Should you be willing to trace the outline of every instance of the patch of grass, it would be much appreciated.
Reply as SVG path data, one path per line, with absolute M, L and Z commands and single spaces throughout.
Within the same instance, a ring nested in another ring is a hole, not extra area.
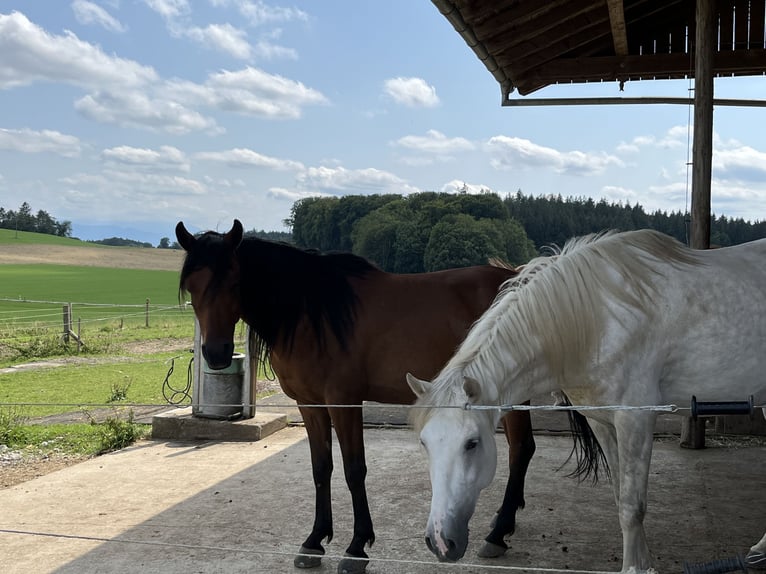
M 5 244 L 56 245 L 70 246 L 99 245 L 97 244 L 90 244 L 74 238 L 61 237 L 53 235 L 7 229 L 0 229 L 0 245 Z
M 27 416 L 36 417 L 78 411 L 93 405 L 104 405 L 114 387 L 125 384 L 127 376 L 130 380 L 131 403 L 166 405 L 162 392 L 162 385 L 170 365 L 170 359 L 179 353 L 165 352 L 148 355 L 122 357 L 120 361 L 106 364 L 76 364 L 8 373 L 0 373 L 0 403 L 14 403 L 37 404 L 25 407 Z M 176 372 L 178 377 L 185 377 L 185 366 L 191 358 L 191 354 L 184 354 L 180 360 L 176 358 Z
M 46 425 L 38 425 L 20 424 L 15 426 L 11 437 L 6 442 L 0 441 L 13 449 L 24 449 L 37 454 L 51 454 L 85 456 L 92 456 L 123 448 L 149 435 L 152 426 L 134 423 L 131 413 L 128 419 L 108 418 L 102 422 Z
M 139 425 L 133 422 L 133 412 L 130 410 L 126 421 L 118 417 L 109 417 L 100 423 L 92 422 L 98 431 L 98 444 L 99 448 L 97 454 L 101 454 L 125 448 L 146 435 L 148 431 L 148 425 Z

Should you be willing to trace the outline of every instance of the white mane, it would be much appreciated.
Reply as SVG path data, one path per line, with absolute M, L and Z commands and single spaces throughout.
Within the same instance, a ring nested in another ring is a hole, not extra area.
M 504 284 L 492 305 L 472 327 L 464 341 L 436 379 L 429 395 L 420 399 L 420 404 L 453 404 L 462 386 L 463 377 L 482 374 L 482 378 L 499 383 L 504 379 L 502 353 L 510 353 L 516 364 L 527 364 L 535 358 L 544 361 L 554 378 L 581 373 L 588 358 L 598 343 L 607 317 L 606 299 L 615 300 L 637 313 L 649 316 L 657 311 L 651 303 L 655 277 L 662 272 L 658 262 L 676 266 L 700 263 L 695 253 L 674 239 L 653 230 L 641 230 L 621 233 L 612 232 L 570 239 L 557 255 L 532 259 L 523 269 L 521 273 Z M 424 423 L 430 414 L 424 411 L 415 424 Z

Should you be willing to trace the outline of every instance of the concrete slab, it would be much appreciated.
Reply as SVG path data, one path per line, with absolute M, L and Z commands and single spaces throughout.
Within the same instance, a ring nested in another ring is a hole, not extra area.
M 151 440 L 0 491 L 0 551 L 3 573 L 240 573 L 297 573 L 292 556 L 312 527 L 314 500 L 309 451 L 303 428 L 289 427 L 256 442 L 186 442 Z M 368 490 L 377 539 L 370 553 L 369 574 L 471 573 L 494 572 L 501 566 L 531 571 L 540 568 L 619 571 L 622 541 L 610 484 L 579 484 L 564 477 L 569 467 L 557 472 L 572 447 L 568 437 L 550 434 L 536 436 L 538 448 L 527 475 L 526 509 L 519 514 L 519 527 L 505 556 L 495 560 L 477 559 L 476 552 L 504 488 L 507 461 L 502 436 L 497 436 L 500 458 L 496 480 L 482 495 L 471 527 L 472 541 L 466 559 L 457 566 L 437 564 L 422 542 L 430 495 L 426 462 L 414 433 L 404 428 L 367 429 Z M 762 440 L 708 439 L 708 449 L 697 451 L 680 450 L 674 437 L 656 440 L 651 474 L 646 531 L 660 572 L 680 572 L 684 561 L 699 562 L 743 552 L 763 535 L 766 503 L 766 448 Z M 336 538 L 327 546 L 328 556 L 316 573 L 334 573 L 352 533 L 350 499 L 338 461 L 332 480 Z
M 287 426 L 287 415 L 277 412 L 265 413 L 256 413 L 254 417 L 230 421 L 205 418 L 192 415 L 192 406 L 181 409 L 176 409 L 158 414 L 152 417 L 152 438 L 174 440 L 189 440 L 250 441 L 258 441 Z

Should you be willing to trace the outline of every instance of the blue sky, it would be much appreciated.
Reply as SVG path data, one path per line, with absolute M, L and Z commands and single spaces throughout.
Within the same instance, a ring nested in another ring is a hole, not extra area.
M 73 221 L 74 235 L 89 240 L 117 234 L 156 243 L 182 219 L 191 230 L 228 229 L 236 216 L 249 229 L 282 230 L 294 200 L 306 196 L 488 189 L 500 193 L 552 194 L 639 203 L 647 209 L 686 210 L 690 200 L 690 109 L 684 105 L 502 108 L 498 83 L 429 0 L 264 2 L 253 0 L 2 0 L 0 12 L 0 206 L 16 210 L 23 200 L 61 220 Z M 716 213 L 753 220 L 766 220 L 766 109 L 716 107 L 712 204 Z M 763 98 L 766 77 L 716 80 L 716 97 Z M 623 96 L 687 96 L 689 81 L 627 82 Z M 620 96 L 616 83 L 598 85 L 549 87 L 530 97 Z

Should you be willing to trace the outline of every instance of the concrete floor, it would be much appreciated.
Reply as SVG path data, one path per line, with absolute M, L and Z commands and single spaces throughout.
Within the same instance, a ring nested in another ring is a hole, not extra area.
M 0 492 L 0 571 L 7 573 L 258 573 L 294 573 L 293 556 L 312 525 L 314 500 L 308 447 L 302 427 L 289 427 L 257 442 L 177 442 L 153 439 L 113 454 L 102 456 Z M 369 574 L 452 572 L 461 573 L 497 572 L 499 567 L 619 571 L 621 563 L 621 537 L 610 485 L 577 484 L 557 470 L 569 453 L 571 442 L 565 435 L 537 434 L 538 448 L 527 477 L 527 508 L 519 513 L 519 527 L 504 558 L 488 560 L 475 557 L 487 524 L 503 493 L 506 465 L 501 435 L 497 437 L 501 458 L 495 483 L 483 493 L 472 524 L 472 542 L 464 561 L 456 566 L 438 564 L 422 542 L 430 495 L 426 461 L 411 430 L 396 428 L 366 429 L 369 498 L 378 541 L 370 551 Z M 766 447 L 742 441 L 708 440 L 709 448 L 699 451 L 680 450 L 676 437 L 656 440 L 650 481 L 649 508 L 645 526 L 659 572 L 682 572 L 684 561 L 701 562 L 743 553 L 762 536 L 766 523 Z M 321 567 L 312 572 L 334 573 L 351 535 L 350 499 L 337 461 L 333 482 L 335 536 Z

